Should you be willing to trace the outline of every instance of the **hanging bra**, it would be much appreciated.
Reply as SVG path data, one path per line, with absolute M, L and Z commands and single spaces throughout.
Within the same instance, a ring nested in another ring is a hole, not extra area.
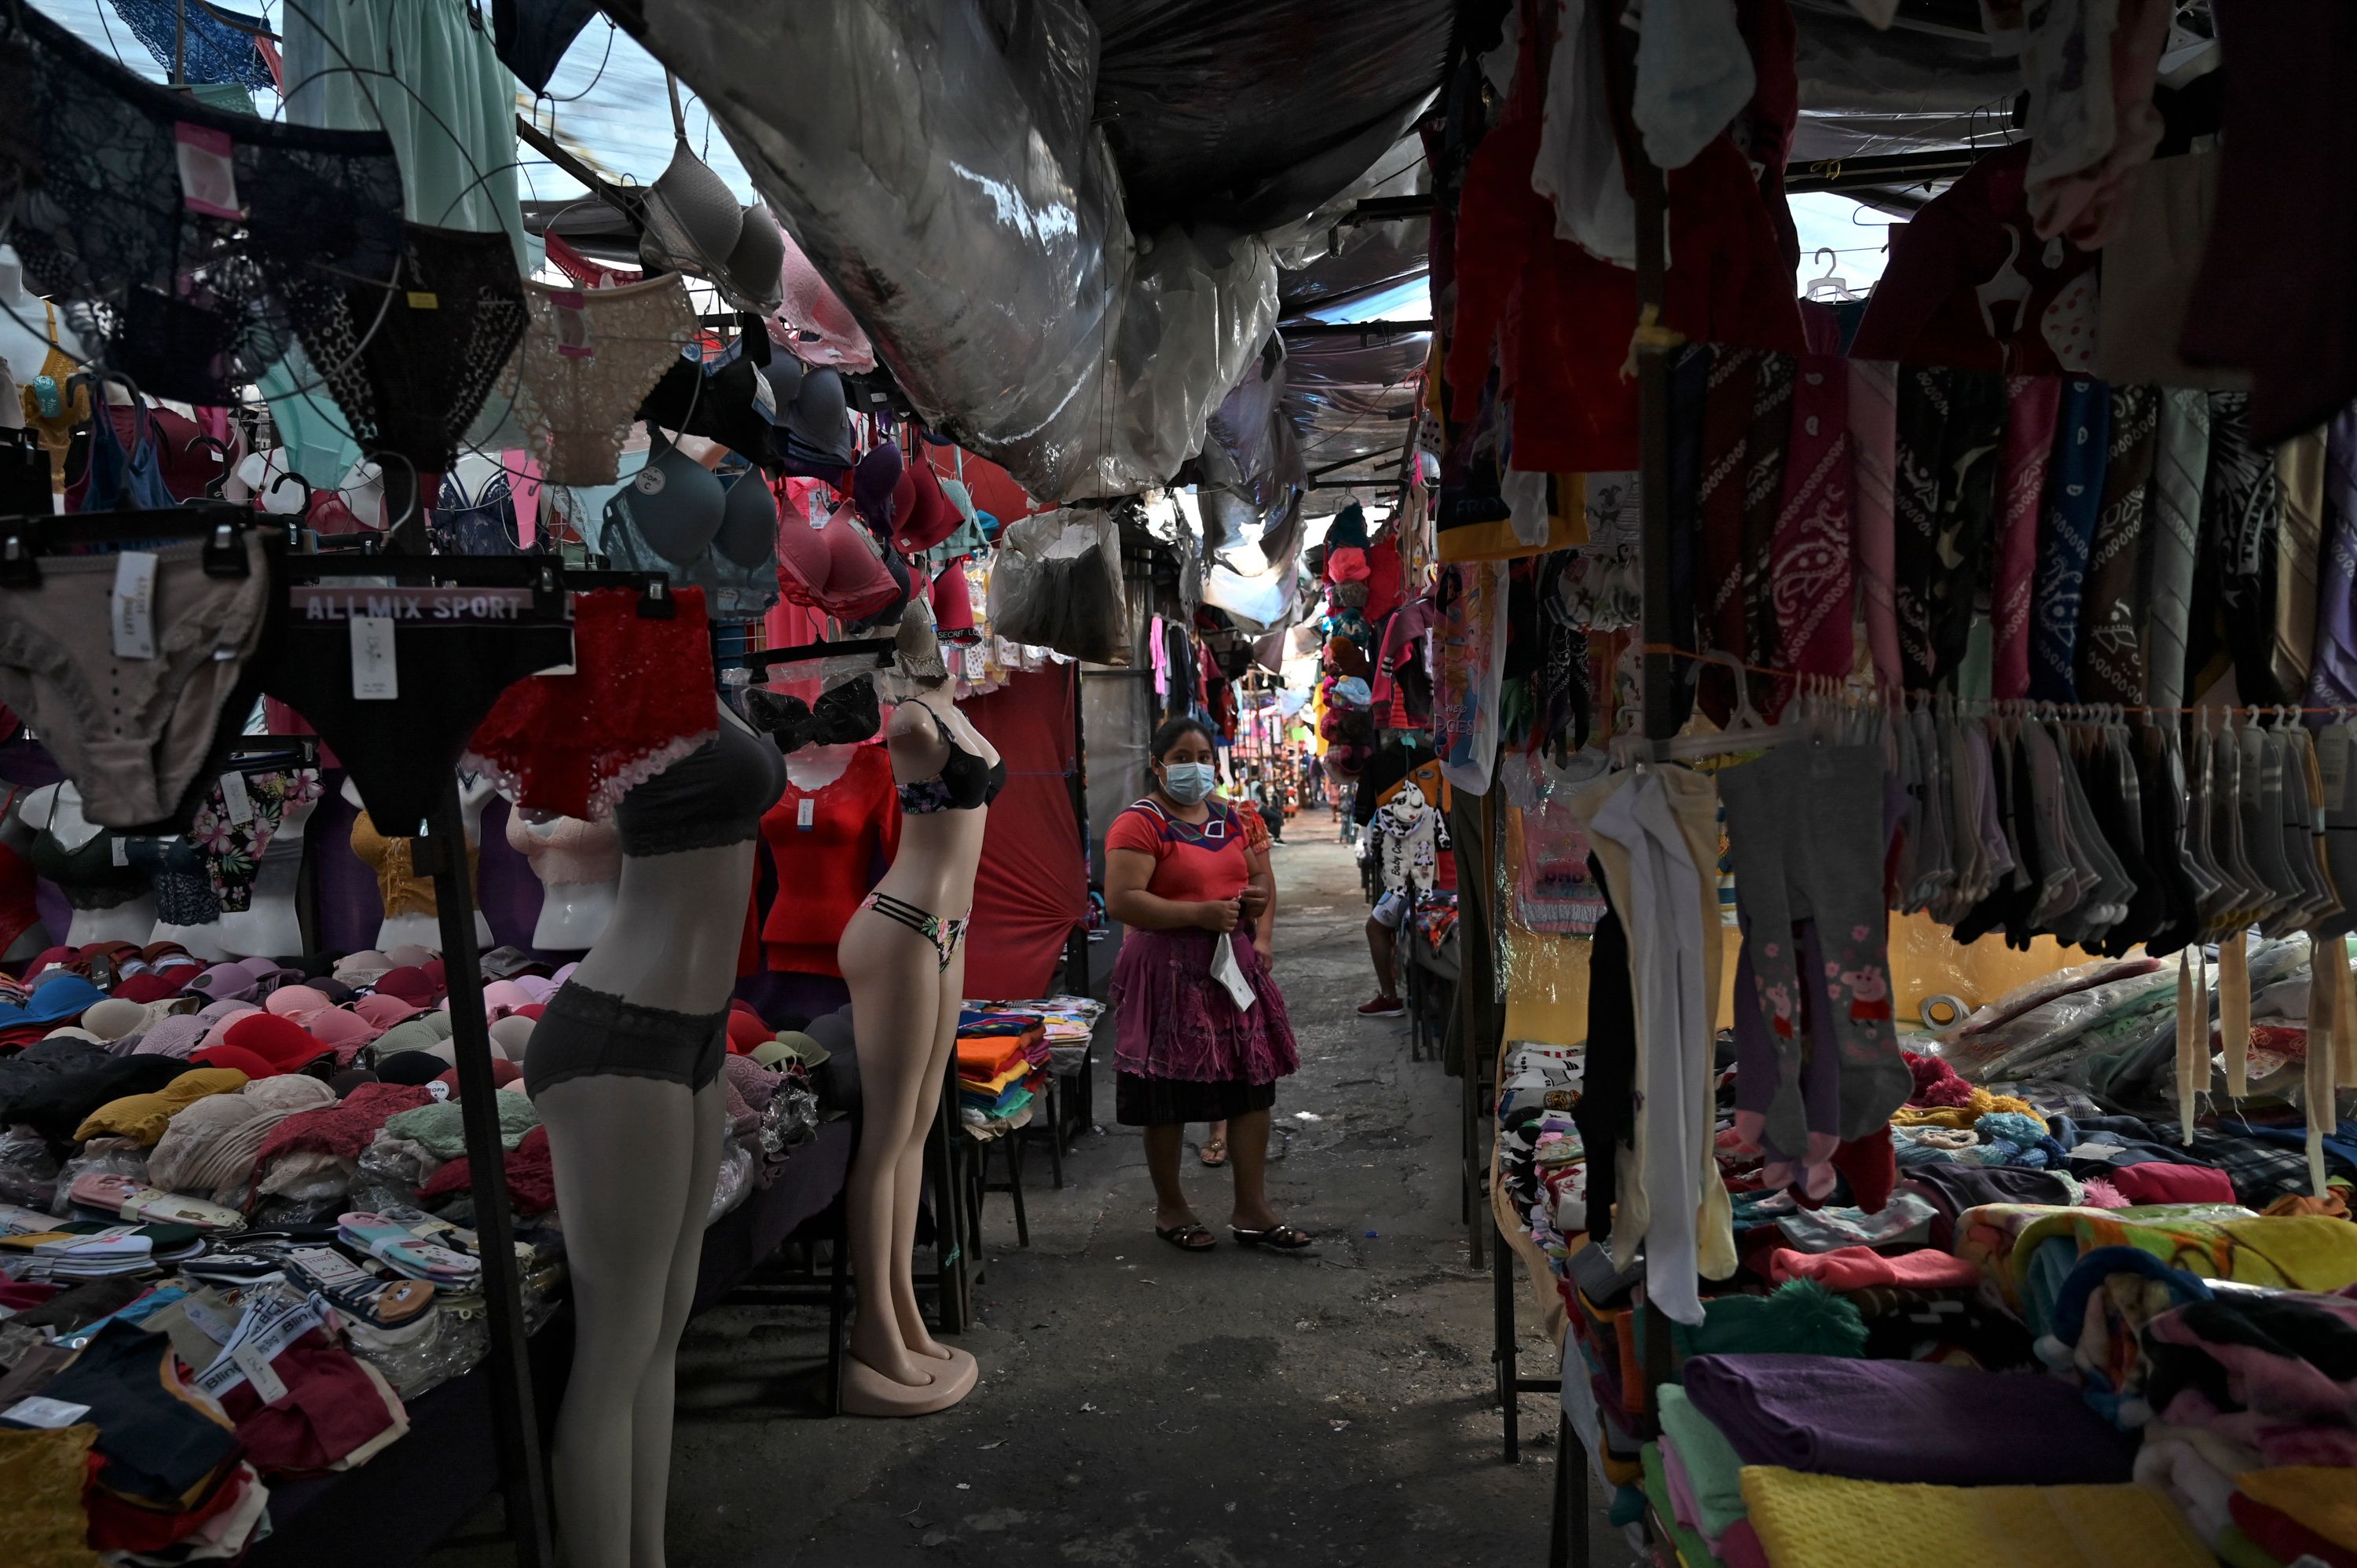
M 987 806 L 996 799 L 1006 779 L 1005 759 L 985 767 L 979 755 L 962 749 L 938 713 L 926 709 L 950 752 L 936 778 L 897 786 L 900 808 L 906 814 L 931 814 L 946 811 L 967 811 Z
M 436 553 L 476 555 L 511 555 L 521 553 L 520 537 L 511 478 L 504 469 L 493 473 L 478 494 L 470 499 L 454 472 L 444 474 L 436 506 L 427 513 L 427 536 Z
M 600 547 L 617 570 L 665 572 L 675 586 L 697 586 L 705 590 L 707 613 L 714 621 L 759 619 L 778 598 L 776 549 L 778 517 L 775 498 L 758 470 L 748 469 L 731 487 L 674 446 L 666 445 L 606 504 Z
M 90 390 L 86 385 L 69 392 L 69 382 L 80 366 L 59 345 L 55 306 L 44 300 L 49 346 L 38 373 L 20 388 L 21 405 L 27 424 L 37 431 L 50 461 L 52 492 L 62 494 L 66 488 L 66 467 L 73 430 L 91 417 Z M 52 415 L 45 412 L 37 381 L 45 377 L 52 383 L 48 391 L 59 412 Z
M 809 745 L 841 745 L 859 742 L 874 736 L 882 721 L 873 678 L 862 677 L 823 693 L 813 705 L 792 694 L 750 687 L 745 693 L 746 714 L 755 727 L 774 736 L 781 752 L 791 753 Z

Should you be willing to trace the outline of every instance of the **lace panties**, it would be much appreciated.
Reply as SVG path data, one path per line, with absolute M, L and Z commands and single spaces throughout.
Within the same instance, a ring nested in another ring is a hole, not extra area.
M 153 659 L 123 659 L 114 655 L 111 607 L 119 559 L 113 553 L 46 557 L 38 587 L 0 589 L 0 699 L 38 732 L 81 793 L 89 820 L 121 830 L 183 820 L 197 805 L 192 792 L 217 742 L 240 734 L 254 693 L 247 678 L 269 619 L 274 581 L 260 533 L 249 532 L 242 542 L 249 574 L 236 578 L 210 576 L 202 567 L 203 542 L 158 544 L 152 601 Z
M 528 675 L 573 661 L 574 639 L 571 623 L 535 617 L 522 590 L 301 588 L 286 623 L 285 655 L 264 672 L 264 690 L 293 706 L 338 753 L 378 829 L 390 837 L 416 834 L 449 784 L 472 734 L 508 687 Z M 372 601 L 394 607 L 389 660 L 400 703 L 356 698 L 352 660 L 354 635 L 345 614 L 356 605 L 366 614 Z M 437 619 L 437 607 L 457 611 Z
M 701 590 L 674 589 L 675 616 L 668 620 L 640 618 L 636 590 L 596 589 L 577 596 L 574 606 L 575 673 L 522 680 L 508 689 L 473 732 L 463 765 L 493 779 L 515 804 L 580 819 L 607 816 L 629 790 L 711 741 L 715 734 L 714 665 Z
M 401 255 L 402 179 L 391 142 L 382 133 L 309 129 L 209 107 L 184 93 L 143 81 L 25 5 L 0 13 L 0 43 L 31 63 L 10 114 L 15 132 L 0 153 L 0 197 L 9 203 L 8 233 L 33 293 L 62 299 L 68 322 L 97 361 L 134 378 L 144 392 L 204 405 L 231 405 L 351 280 L 391 278 Z
M 516 416 L 549 484 L 592 486 L 616 483 L 619 457 L 641 401 L 695 334 L 697 321 L 678 275 L 666 274 L 634 285 L 589 291 L 528 282 L 524 296 L 531 321 L 511 371 Z
M 523 1062 L 523 1079 L 530 1096 L 569 1079 L 590 1076 L 627 1076 L 683 1084 L 693 1093 L 715 1081 L 726 1051 L 727 1013 L 691 1015 L 631 1004 L 621 998 L 569 982 L 556 992 L 533 1030 Z
M 423 475 L 448 469 L 463 437 L 499 382 L 525 329 L 523 288 L 505 231 L 478 232 L 405 223 L 398 273 L 388 285 L 383 273 L 355 278 L 297 322 L 305 351 L 350 422 L 354 437 L 370 456 L 404 457 Z
M 906 901 L 883 893 L 872 893 L 862 899 L 859 908 L 871 910 L 925 937 L 936 950 L 940 971 L 944 972 L 956 953 L 972 918 L 966 917 L 946 919 Z

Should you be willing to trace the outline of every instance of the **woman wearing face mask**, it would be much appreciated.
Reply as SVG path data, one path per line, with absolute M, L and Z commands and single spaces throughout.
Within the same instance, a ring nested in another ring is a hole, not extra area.
M 1235 1186 L 1230 1232 L 1242 1245 L 1295 1252 L 1314 1247 L 1314 1238 L 1274 1215 L 1265 1192 L 1265 1162 L 1275 1080 L 1295 1071 L 1298 1060 L 1281 994 L 1253 941 L 1253 927 L 1270 893 L 1265 876 L 1255 879 L 1237 811 L 1211 797 L 1216 783 L 1215 748 L 1210 729 L 1192 718 L 1173 718 L 1157 729 L 1149 745 L 1149 793 L 1116 817 L 1106 836 L 1105 898 L 1108 914 L 1126 927 L 1111 984 L 1116 1017 L 1117 1120 L 1142 1128 L 1157 1200 L 1156 1234 L 1184 1251 L 1205 1251 L 1216 1242 L 1188 1204 L 1178 1175 L 1186 1123 L 1226 1121 Z M 1212 973 L 1213 957 L 1224 934 L 1254 998 L 1241 1011 Z

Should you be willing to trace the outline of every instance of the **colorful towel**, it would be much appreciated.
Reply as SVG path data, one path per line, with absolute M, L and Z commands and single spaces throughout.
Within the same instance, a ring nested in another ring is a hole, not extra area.
M 2153 1319 L 2143 1335 L 2152 1365 L 2146 1381 L 2146 1396 L 2156 1415 L 2174 1425 L 2205 1427 L 2257 1452 L 2266 1466 L 2357 1467 L 2357 1366 L 2349 1349 L 2357 1340 L 2357 1295 L 2282 1293 L 2265 1295 L 2238 1294 L 2181 1305 Z
M 2007 1568 L 2214 1568 L 2213 1559 L 2164 1496 L 2136 1485 L 1964 1487 L 1883 1484 L 1753 1466 L 1741 1474 L 1749 1519 L 1775 1568 L 1957 1568 L 1957 1564 L 2003 1564 Z
M 1963 1486 L 2111 1483 L 2130 1477 L 2131 1445 L 2084 1405 L 2068 1381 L 2039 1374 L 2003 1374 L 1938 1364 L 1772 1354 L 1695 1357 L 1684 1369 L 1684 1387 L 1694 1410 L 1715 1425 L 1748 1466 L 1781 1466 L 1814 1473 L 1890 1482 L 1934 1481 Z
M 1722 1434 L 1694 1408 L 1682 1386 L 1665 1383 L 1658 1391 L 1658 1417 L 1663 1432 L 1662 1445 L 1673 1451 L 1693 1491 L 1701 1531 L 1713 1539 L 1722 1537 L 1733 1523 L 1744 1517 L 1745 1508 L 1740 1483 L 1742 1461 Z
M 1693 1529 L 1677 1520 L 1662 1458 L 1656 1444 L 1647 1444 L 1641 1453 L 1642 1487 L 1655 1519 L 1667 1528 L 1676 1541 L 1679 1555 L 1687 1568 L 1720 1568 L 1720 1560 L 1712 1554 L 1703 1538 Z

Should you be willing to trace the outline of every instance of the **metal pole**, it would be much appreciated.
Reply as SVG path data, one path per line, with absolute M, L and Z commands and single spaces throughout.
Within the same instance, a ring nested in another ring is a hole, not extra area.
M 538 1568 L 554 1562 L 549 1500 L 530 1370 L 497 1111 L 498 1101 L 474 931 L 475 915 L 456 774 L 447 779 L 425 835 L 414 843 L 429 858 L 436 896 L 465 1142 L 468 1158 L 489 1328 L 490 1395 L 510 1531 L 521 1568 Z

